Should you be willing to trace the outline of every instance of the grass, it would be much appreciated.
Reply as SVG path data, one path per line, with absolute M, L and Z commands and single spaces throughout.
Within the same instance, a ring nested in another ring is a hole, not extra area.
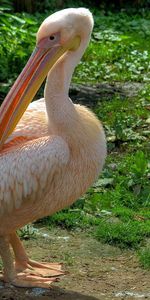
M 150 47 L 149 42 L 150 36 L 149 32 L 150 26 L 149 16 L 144 16 L 136 15 L 134 16 L 123 13 L 114 14 L 110 13 L 106 16 L 99 12 L 97 12 L 95 18 L 95 30 L 93 34 L 92 41 L 81 63 L 76 70 L 75 76 L 75 80 L 84 82 L 88 81 L 95 82 L 103 80 L 111 82 L 114 81 L 119 81 L 123 82 L 131 80 L 139 82 L 150 82 L 150 73 L 149 64 L 150 52 L 149 54 Z
M 144 267 L 146 269 L 150 269 L 150 251 L 148 246 L 142 249 L 138 252 L 139 261 L 142 267 Z
M 115 223 L 103 221 L 99 226 L 96 232 L 96 238 L 110 244 L 116 245 L 122 248 L 138 248 L 139 246 L 147 235 L 150 234 L 150 222 L 148 223 L 140 223 L 137 221 L 133 221 L 129 220 L 128 222 L 119 222 Z
M 70 208 L 42 220 L 47 227 L 58 226 L 72 230 L 78 229 L 85 230 L 103 242 L 113 244 L 122 248 L 132 248 L 137 250 L 140 263 L 144 268 L 149 268 L 150 248 L 144 247 L 150 234 L 150 147 L 149 139 L 150 133 L 150 123 L 149 119 L 150 103 L 150 12 L 144 12 L 132 15 L 122 12 L 114 13 L 108 12 L 107 16 L 102 12 L 94 10 L 95 26 L 90 45 L 76 70 L 72 80 L 76 83 L 84 83 L 99 84 L 103 82 L 120 86 L 120 92 L 116 91 L 112 95 L 98 101 L 94 110 L 103 123 L 107 137 L 108 155 L 104 169 L 98 181 L 89 189 L 85 195 Z M 8 11 L 4 11 L 2 15 L 0 11 L 0 32 L 2 37 L 0 45 L 0 67 L 2 71 L 0 77 L 0 86 L 1 100 L 5 96 L 10 86 L 21 70 L 34 47 L 35 39 L 35 33 L 41 21 L 46 16 L 31 16 L 26 14 L 18 15 L 13 15 Z M 33 236 L 33 232 L 26 228 L 23 233 L 23 237 Z M 130 91 L 135 83 L 137 84 L 134 93 Z M 127 86 L 127 93 L 123 92 L 125 82 Z

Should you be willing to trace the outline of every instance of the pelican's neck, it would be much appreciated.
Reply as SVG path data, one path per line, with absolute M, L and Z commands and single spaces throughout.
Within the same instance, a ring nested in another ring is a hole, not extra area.
M 47 115 L 48 115 L 49 127 L 57 129 L 61 126 L 62 130 L 69 126 L 77 116 L 77 113 L 74 105 L 68 96 L 70 83 L 71 81 L 72 75 L 76 66 L 79 62 L 88 44 L 89 38 L 85 37 L 79 47 L 76 51 L 69 51 L 61 58 L 59 60 L 48 74 L 45 89 L 44 95 L 46 103 Z

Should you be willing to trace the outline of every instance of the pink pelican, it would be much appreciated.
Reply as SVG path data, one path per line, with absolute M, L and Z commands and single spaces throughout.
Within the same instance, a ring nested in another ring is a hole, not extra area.
M 0 239 L 0 253 L 3 264 L 3 271 L 1 278 L 4 282 L 8 282 L 16 286 L 25 287 L 47 287 L 63 273 L 60 263 L 39 263 L 29 259 L 17 234 L 16 230 L 28 223 L 52 214 L 70 205 L 84 193 L 97 177 L 103 166 L 106 154 L 106 146 L 105 137 L 102 125 L 93 112 L 83 106 L 74 104 L 68 96 L 69 87 L 74 68 L 80 60 L 89 42 L 93 26 L 93 17 L 87 8 L 70 8 L 55 13 L 44 20 L 37 33 L 37 40 L 36 47 L 27 64 L 9 92 L 1 107 L 0 114 Z M 44 94 L 44 98 L 29 104 L 47 75 L 47 79 Z M 14 253 L 14 262 L 10 249 L 10 245 Z

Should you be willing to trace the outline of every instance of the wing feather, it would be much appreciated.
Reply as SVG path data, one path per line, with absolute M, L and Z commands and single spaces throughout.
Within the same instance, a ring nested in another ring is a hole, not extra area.
M 6 145 L 8 142 L 10 147 L 11 145 L 11 141 L 13 144 L 15 139 L 15 144 L 23 142 L 25 140 L 30 140 L 34 138 L 39 138 L 39 137 L 48 135 L 47 118 L 46 113 L 45 102 L 44 98 L 43 98 L 30 103 L 30 104 L 20 120 L 12 134 L 10 135 L 5 143 Z
M 14 209 L 20 208 L 24 201 L 27 199 L 30 201 L 35 198 L 35 194 L 39 194 L 46 186 L 49 183 L 54 179 L 55 174 L 59 169 L 64 167 L 68 163 L 69 157 L 69 149 L 67 144 L 61 137 L 57 136 L 43 137 L 29 141 L 21 145 L 17 149 L 12 148 L 8 151 L 0 154 L 0 213 L 10 213 Z

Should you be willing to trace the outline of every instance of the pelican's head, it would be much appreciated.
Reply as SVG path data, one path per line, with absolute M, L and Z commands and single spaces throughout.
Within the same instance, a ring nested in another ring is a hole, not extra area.
M 84 8 L 70 8 L 55 13 L 44 20 L 37 33 L 37 41 L 36 46 L 28 62 L 6 97 L 0 109 L 0 146 L 4 143 L 7 138 L 12 132 L 29 104 L 32 100 L 48 73 L 62 55 L 69 51 L 76 51 L 82 43 L 82 41 L 88 43 L 93 26 L 93 19 L 89 10 Z
M 44 38 L 48 38 L 54 40 L 58 35 L 60 39 L 59 41 L 62 46 L 67 44 L 73 42 L 73 40 L 77 38 L 77 37 L 82 40 L 82 39 L 89 37 L 93 28 L 93 19 L 92 15 L 88 9 L 82 8 L 68 8 L 70 9 L 65 9 L 57 12 L 53 14 L 44 20 L 44 21 L 41 25 L 37 33 L 37 44 Z M 69 48 L 68 46 L 68 50 L 70 50 Z

